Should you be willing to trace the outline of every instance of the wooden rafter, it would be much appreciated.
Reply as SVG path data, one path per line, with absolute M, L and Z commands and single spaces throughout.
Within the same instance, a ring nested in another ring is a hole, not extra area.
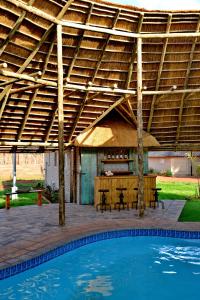
M 0 54 L 1 56 L 3 52 L 8 44 L 12 39 L 16 32 L 19 28 L 23 21 L 26 16 L 27 12 L 25 11 L 24 10 L 20 16 L 19 16 L 12 29 L 4 41 L 1 43 L 0 48 Z M 34 0 L 30 0 L 27 5 L 30 6 L 36 1 Z
M 79 52 L 82 42 L 84 38 L 84 30 L 82 34 L 82 35 L 79 39 L 79 41 L 74 53 L 73 58 L 70 65 L 67 73 L 66 78 L 70 78 L 72 70 L 74 66 L 76 60 L 79 54 Z M 93 3 L 91 3 L 89 12 L 87 18 L 85 22 L 86 26 L 89 23 L 93 8 Z
M 39 87 L 34 93 L 28 106 L 27 111 L 26 111 L 24 120 L 20 129 L 17 136 L 17 140 L 20 140 L 24 129 L 29 116 L 35 100 L 37 96 L 39 89 Z M 47 69 L 47 68 L 52 51 L 54 46 L 54 42 L 53 41 L 50 45 L 48 53 L 45 59 L 44 67 L 43 68 L 41 77 L 43 77 Z M 71 4 L 74 0 L 69 0 L 67 4 L 65 5 L 57 16 L 58 20 L 61 19 L 68 9 Z M 54 115 L 53 117 L 50 126 L 50 130 L 48 130 L 48 131 L 45 138 L 45 143 L 47 139 L 48 140 L 51 128 L 52 128 L 54 120 Z
M 11 89 L 10 91 L 10 95 L 12 94 L 19 93 L 30 90 L 38 89 L 38 88 L 43 86 L 43 84 L 36 84 L 34 85 L 29 85 L 21 88 Z
M 29 56 L 20 68 L 17 73 L 17 74 L 21 74 L 25 69 L 36 54 L 52 30 L 53 28 L 52 24 L 49 29 L 46 31 L 34 50 Z M 4 109 L 8 100 L 10 91 L 12 87 L 12 84 L 10 84 L 1 92 L 0 97 L 0 104 L 2 100 L 4 97 L 4 101 L 3 103 Z M 2 115 L 1 113 L 0 118 Z M 3 114 L 3 111 L 2 112 Z
M 192 44 L 189 61 L 188 64 L 187 70 L 184 83 L 184 89 L 187 89 L 188 85 L 189 77 L 193 60 L 195 49 L 196 45 L 198 41 L 198 38 L 196 37 L 193 42 Z M 186 98 L 186 93 L 183 93 L 182 97 L 181 98 L 179 112 L 178 119 L 178 123 L 176 135 L 176 142 L 177 144 L 179 139 L 181 126 L 182 121 L 183 109 Z M 199 32 L 200 28 L 200 15 L 199 18 L 197 25 L 196 32 Z
M 155 86 L 156 92 L 159 89 L 160 81 L 163 68 L 165 58 L 168 42 L 168 40 L 170 39 L 166 38 L 163 45 L 162 53 L 159 67 L 158 71 L 158 75 L 156 83 L 156 88 Z M 154 95 L 152 101 L 151 105 L 149 118 L 147 128 L 147 132 L 150 132 L 151 128 L 152 121 L 155 108 L 157 97 L 157 95 Z M 172 14 L 169 14 L 168 16 L 168 20 L 167 24 L 166 33 L 169 33 L 170 31 L 171 24 L 172 18 Z
M 125 96 L 125 95 L 121 97 L 119 98 L 121 99 L 119 99 L 115 102 L 106 110 L 98 117 L 95 120 L 95 121 L 90 124 L 86 129 L 89 129 L 93 127 L 109 113 L 116 107 L 122 103 L 123 102 L 127 100 L 128 97 L 129 99 L 130 95 Z
M 116 107 L 115 110 L 121 115 L 124 120 L 132 126 L 133 124 L 132 123 L 121 110 L 121 105 L 120 107 Z
M 24 119 L 20 128 L 17 135 L 17 140 L 21 140 L 21 139 L 23 132 L 24 129 L 26 125 L 26 123 L 28 119 L 32 108 L 35 100 L 37 96 L 39 89 L 39 87 L 38 87 L 33 94 L 26 110 Z M 50 47 L 47 55 L 45 59 L 44 67 L 43 68 L 41 77 L 43 77 L 46 71 L 49 60 L 51 54 L 53 49 L 54 44 L 53 41 L 51 45 L 50 43 Z
M 0 146 L 6 146 L 4 147 L 8 146 L 29 147 L 33 146 L 34 147 L 47 147 L 58 148 L 58 143 L 52 142 L 53 143 L 49 142 L 23 142 L 9 141 L 11 142 L 7 141 L 0 141 Z M 65 145 L 66 147 L 70 145 L 69 143 L 65 143 Z
M 79 121 L 81 115 L 83 111 L 89 95 L 89 92 L 87 91 L 83 100 L 81 104 L 81 106 L 76 116 L 71 132 L 69 136 L 69 142 L 70 142 L 75 131 L 77 125 Z M 109 35 L 104 44 L 102 50 L 101 55 L 97 63 L 94 73 L 91 80 L 92 85 L 94 81 L 97 74 L 99 70 L 99 68 L 101 64 L 103 57 L 104 54 L 107 46 L 110 40 L 110 35 Z M 113 22 L 112 29 L 115 28 L 120 12 L 120 10 L 118 10 L 115 17 Z
M 19 74 L 21 74 L 26 68 L 39 50 L 42 45 L 49 35 L 54 29 L 54 24 L 51 24 L 42 37 L 31 54 L 29 56 L 22 65 L 17 72 Z M 10 84 L 4 89 L 0 95 L 0 104 L 2 100 L 4 97 L 4 102 L 3 104 L 4 108 L 5 108 L 7 101 L 9 97 L 5 96 L 5 95 L 9 94 L 10 91 L 12 87 L 12 84 Z M 62 18 L 66 12 L 73 1 L 74 0 L 69 0 L 67 3 L 61 10 L 57 17 L 58 19 L 58 20 Z M 9 2 L 13 3 L 11 4 L 17 4 L 14 2 L 19 2 L 14 0 L 13 0 Z M 29 8 L 31 8 L 31 5 L 30 7 L 26 5 Z M 0 118 L 1 120 L 1 115 Z M 6 98 L 6 102 L 5 100 Z M 2 112 L 3 114 L 3 111 Z
M 130 88 L 130 86 L 133 70 L 134 64 L 136 57 L 136 53 L 137 49 L 136 42 L 134 42 L 134 43 L 131 56 L 129 68 L 128 73 L 127 79 L 125 84 L 125 88 L 128 89 Z M 131 115 L 132 121 L 133 119 L 134 124 L 137 124 L 137 120 L 135 114 L 134 115 L 133 110 L 129 98 L 127 101 L 128 107 Z M 137 32 L 140 33 L 142 29 L 142 26 L 144 17 L 144 13 L 141 13 L 139 19 Z
M 105 33 L 112 35 L 128 37 L 133 38 L 139 38 L 146 39 L 153 38 L 151 39 L 158 38 L 176 38 L 191 37 L 195 37 L 200 36 L 200 32 L 196 32 L 180 33 L 181 32 L 175 33 L 143 33 L 139 34 L 125 31 L 121 30 L 116 30 L 98 27 L 96 26 L 86 25 L 75 22 L 67 21 L 60 21 L 58 18 L 48 14 L 37 8 L 30 6 L 23 2 L 18 0 L 7 0 L 5 1 L 9 2 L 14 5 L 38 16 L 46 20 L 54 23 L 55 24 L 60 24 L 67 27 L 80 29 L 92 31 L 96 32 Z M 69 0 L 67 4 L 69 6 L 73 1 L 74 0 Z M 148 14 L 148 11 L 144 13 Z M 150 14 L 153 12 L 149 12 Z
M 54 123 L 57 116 L 58 112 L 57 104 L 56 104 L 53 110 L 53 112 L 51 116 L 51 120 L 48 126 L 48 128 L 46 132 L 44 141 L 47 142 L 48 142 L 51 131 Z M 72 92 L 68 92 L 67 94 L 64 94 L 64 99 L 74 93 L 74 91 L 70 91 Z
M 83 33 L 76 48 L 76 50 L 73 58 L 69 68 L 68 71 L 66 78 L 70 78 L 71 73 L 75 63 L 77 56 L 78 56 L 82 41 L 83 41 L 84 35 L 84 31 Z M 48 128 L 46 135 L 45 140 L 46 142 L 49 138 L 50 133 L 54 123 L 57 113 L 57 109 L 55 109 L 52 115 L 51 121 L 49 126 L 49 130 Z M 89 22 L 91 14 L 92 14 L 93 4 L 90 6 L 90 10 L 88 16 L 86 20 L 86 25 Z
M 136 54 L 137 48 L 136 41 L 134 41 L 133 47 L 131 55 L 129 67 L 127 79 L 125 85 L 125 89 L 129 89 L 130 87 L 131 79 L 133 71 L 134 63 L 136 58 Z M 137 32 L 140 33 L 141 31 L 144 17 L 144 13 L 140 13 L 140 16 L 138 24 Z

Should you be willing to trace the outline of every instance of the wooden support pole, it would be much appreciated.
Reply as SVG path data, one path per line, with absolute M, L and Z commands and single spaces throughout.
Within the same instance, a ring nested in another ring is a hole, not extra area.
M 10 194 L 6 194 L 6 197 L 5 208 L 8 209 L 10 208 Z
M 63 71 L 62 50 L 62 27 L 61 25 L 57 25 L 57 53 L 58 75 L 58 140 L 59 148 L 58 152 L 59 156 L 59 225 L 65 225 L 65 191 L 64 184 L 65 186 L 64 179 L 64 161 L 65 163 L 64 156 L 64 123 L 63 102 Z
M 20 88 L 18 88 L 10 90 L 10 95 L 13 94 L 19 93 L 31 90 L 37 89 L 44 86 L 42 85 L 44 84 L 36 84 L 34 85 L 30 85 Z
M 142 108 L 142 39 L 138 37 L 137 42 L 137 128 L 138 148 L 138 201 L 139 217 L 142 217 L 144 214 L 144 187 L 143 166 L 143 129 Z
M 0 69 L 0 74 L 7 77 L 15 78 L 21 80 L 25 80 L 37 83 L 44 85 L 52 86 L 53 87 L 57 87 L 57 83 L 53 81 L 47 80 L 36 78 L 35 77 L 24 74 L 15 73 L 10 71 L 5 70 L 1 69 L 3 70 Z
M 42 192 L 40 189 L 38 192 L 37 204 L 38 206 L 42 206 Z

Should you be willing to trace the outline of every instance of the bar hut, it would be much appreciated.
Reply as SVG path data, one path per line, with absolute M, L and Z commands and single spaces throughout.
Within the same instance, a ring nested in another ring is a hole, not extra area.
M 98 204 L 100 200 L 100 195 L 99 190 L 105 189 L 109 190 L 108 197 L 109 202 L 113 208 L 118 198 L 120 189 L 124 189 L 124 196 L 129 203 L 138 196 L 136 191 L 138 180 L 137 131 L 134 125 L 126 120 L 115 110 L 110 113 L 94 127 L 86 130 L 78 136 L 74 143 L 80 154 L 80 204 Z M 148 161 L 147 156 L 149 147 L 159 147 L 159 144 L 153 136 L 143 131 L 144 158 L 143 163 L 144 186 L 147 205 L 149 205 L 151 194 L 151 189 L 156 187 L 156 177 L 148 174 Z M 106 176 L 110 174 L 112 176 Z

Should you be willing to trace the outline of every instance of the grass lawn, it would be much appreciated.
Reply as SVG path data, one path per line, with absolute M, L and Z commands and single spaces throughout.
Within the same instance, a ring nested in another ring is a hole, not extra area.
M 33 205 L 37 204 L 37 193 L 23 193 L 25 194 L 20 194 L 18 195 L 18 199 L 14 200 L 11 200 L 11 207 L 21 206 L 28 205 Z M 32 187 L 34 189 L 37 185 L 39 183 L 43 183 L 43 181 L 39 180 L 34 180 L 32 181 L 26 181 L 28 182 L 22 181 L 21 183 L 19 180 L 17 184 L 18 188 L 19 189 L 27 189 Z M 5 206 L 5 193 L 10 192 L 11 190 L 12 185 L 12 181 L 8 181 L 7 183 L 6 181 L 6 187 L 4 190 L 0 191 L 0 208 L 4 208 Z M 48 203 L 48 202 L 43 200 L 43 203 Z
M 179 221 L 182 222 L 200 222 L 200 200 L 190 200 L 188 201 L 187 201 L 182 211 L 180 216 L 179 217 Z
M 196 183 L 178 182 L 173 182 L 157 181 L 157 187 L 162 188 L 162 191 L 159 192 L 159 199 L 162 200 L 184 200 L 189 198 L 192 200 L 187 200 L 187 201 L 179 217 L 179 221 L 184 222 L 200 222 L 200 200 L 196 200 L 192 197 L 196 194 L 195 193 L 197 185 Z
M 162 191 L 159 192 L 160 199 L 163 200 L 182 200 L 187 199 L 195 195 L 195 193 L 197 185 L 196 183 L 179 182 L 175 182 L 157 181 L 156 187 L 157 186 L 158 188 L 162 188 Z

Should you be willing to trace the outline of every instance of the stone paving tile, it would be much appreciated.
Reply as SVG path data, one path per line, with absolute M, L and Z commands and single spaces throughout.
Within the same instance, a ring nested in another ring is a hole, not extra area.
M 9 210 L 0 209 L 0 268 L 15 264 L 22 261 L 38 255 L 69 241 L 85 235 L 108 230 L 113 230 L 123 228 L 160 228 L 186 230 L 200 230 L 200 222 L 193 223 L 189 222 L 185 223 L 181 223 L 177 221 L 185 201 L 165 201 L 165 210 L 160 207 L 155 209 L 149 208 L 145 210 L 145 214 L 143 218 L 139 218 L 136 209 L 109 212 L 107 211 L 103 213 L 97 212 L 93 206 L 82 206 L 74 204 L 66 204 L 66 225 L 61 228 L 58 224 L 58 205 L 54 204 L 40 207 L 36 206 L 28 206 L 13 208 Z

